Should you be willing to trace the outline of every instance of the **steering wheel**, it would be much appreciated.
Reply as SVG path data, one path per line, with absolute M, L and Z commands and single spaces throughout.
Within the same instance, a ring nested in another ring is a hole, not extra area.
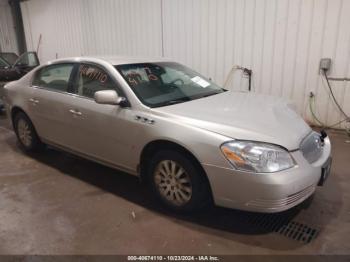
M 174 83 L 178 82 L 181 82 L 181 85 L 184 85 L 184 81 L 182 79 L 178 78 L 179 79 L 176 79 L 170 82 L 169 84 L 172 85 L 177 85 Z

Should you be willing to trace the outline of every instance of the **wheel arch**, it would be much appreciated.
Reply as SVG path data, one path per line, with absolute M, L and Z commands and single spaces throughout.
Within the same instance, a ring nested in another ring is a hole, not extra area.
M 19 140 L 19 136 L 16 124 L 15 122 L 18 114 L 22 114 L 26 119 L 27 117 L 27 122 L 29 121 L 30 128 L 32 129 L 32 142 L 30 146 L 26 145 L 27 147 L 24 146 L 21 141 L 19 141 L 22 146 L 22 149 L 27 152 L 32 151 L 38 151 L 44 148 L 44 145 L 40 138 L 32 121 L 29 116 L 21 107 L 15 106 L 11 108 L 10 114 L 12 125 L 14 130 Z
M 145 145 L 140 154 L 139 166 L 138 170 L 142 181 L 147 181 L 147 172 L 148 164 L 151 158 L 155 152 L 162 150 L 172 150 L 180 152 L 184 154 L 191 159 L 191 160 L 200 171 L 207 183 L 209 187 L 211 198 L 212 196 L 212 192 L 208 177 L 205 171 L 197 157 L 188 149 L 178 143 L 168 140 L 162 139 L 152 141 Z
M 23 113 L 24 114 L 30 119 L 28 115 L 22 108 L 18 106 L 15 106 L 11 108 L 10 117 L 11 115 L 11 120 L 13 128 L 15 128 L 14 123 L 15 116 L 19 113 Z

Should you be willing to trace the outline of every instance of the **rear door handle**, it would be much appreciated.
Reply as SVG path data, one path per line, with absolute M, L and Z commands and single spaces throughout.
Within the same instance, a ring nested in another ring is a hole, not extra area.
M 74 115 L 82 116 L 81 115 L 83 114 L 79 111 L 77 111 L 75 110 L 71 109 L 68 111 Z

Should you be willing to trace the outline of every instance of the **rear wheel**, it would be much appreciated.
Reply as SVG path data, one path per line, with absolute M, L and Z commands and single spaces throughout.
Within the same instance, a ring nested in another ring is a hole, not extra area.
M 163 150 L 165 151 L 160 151 L 155 154 L 150 163 L 148 173 L 153 191 L 163 204 L 172 209 L 178 211 L 191 211 L 201 207 L 208 202 L 210 191 L 208 184 L 202 171 L 188 158 L 181 152 Z
M 29 152 L 30 151 L 37 151 L 41 149 L 43 149 L 44 145 L 40 140 L 31 121 L 30 120 L 24 113 L 20 112 L 15 115 L 14 120 L 14 127 L 17 137 L 22 149 Z

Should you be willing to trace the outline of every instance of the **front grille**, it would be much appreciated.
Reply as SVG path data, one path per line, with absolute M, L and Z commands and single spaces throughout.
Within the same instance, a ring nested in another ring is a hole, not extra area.
M 300 202 L 304 200 L 312 194 L 315 190 L 315 185 L 312 185 L 298 192 L 288 196 L 286 198 L 280 199 L 271 200 L 265 199 L 256 199 L 247 203 L 247 205 L 252 206 L 257 208 L 270 209 L 277 209 L 282 208 L 287 206 L 291 206 L 295 203 Z
M 310 163 L 312 163 L 318 160 L 321 156 L 323 152 L 323 143 L 321 140 L 320 136 L 321 135 L 316 132 L 312 132 L 302 141 L 300 145 L 300 149 L 302 153 L 306 160 Z

